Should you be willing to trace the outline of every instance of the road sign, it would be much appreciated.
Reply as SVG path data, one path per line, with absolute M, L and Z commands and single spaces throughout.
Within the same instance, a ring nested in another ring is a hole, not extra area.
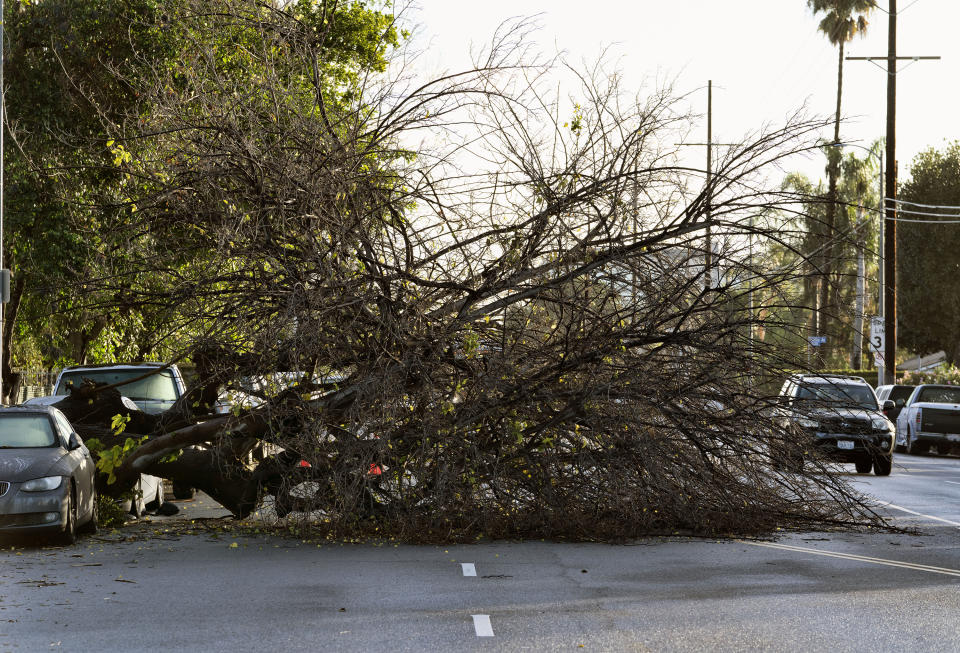
M 875 365 L 879 367 L 884 365 L 885 337 L 885 331 L 884 318 L 881 316 L 871 316 L 870 321 L 870 335 L 868 339 L 868 348 L 873 353 Z
M 826 344 L 827 340 L 827 336 L 809 336 L 808 339 L 809 344 L 813 347 L 817 347 Z

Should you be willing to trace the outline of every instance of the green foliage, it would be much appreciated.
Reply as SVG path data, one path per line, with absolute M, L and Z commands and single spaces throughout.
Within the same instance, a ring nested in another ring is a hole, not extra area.
M 901 383 L 913 385 L 924 384 L 936 384 L 955 385 L 960 386 L 960 367 L 953 365 L 942 365 L 931 370 L 920 372 L 910 371 L 904 372 Z
M 835 214 L 832 269 L 829 279 L 833 302 L 840 310 L 824 314 L 828 343 L 818 351 L 827 366 L 838 367 L 849 363 L 853 334 L 853 310 L 856 282 L 857 247 L 862 247 L 865 254 L 866 287 L 864 313 L 870 315 L 877 312 L 877 253 L 881 220 L 875 218 L 879 200 L 877 156 L 850 152 L 841 157 L 837 147 L 824 147 L 826 153 L 839 172 L 837 196 L 842 208 Z M 804 273 L 790 282 L 792 287 L 778 289 L 791 297 L 793 302 L 777 307 L 777 313 L 785 324 L 808 324 L 809 332 L 798 329 L 771 329 L 768 337 L 802 354 L 806 348 L 806 336 L 813 333 L 810 308 L 817 305 L 827 241 L 827 192 L 822 183 L 815 184 L 803 175 L 793 173 L 786 177 L 783 188 L 798 195 L 797 213 L 777 216 L 783 242 L 772 245 L 767 254 L 772 268 L 800 266 Z
M 13 366 L 53 367 L 92 359 L 97 362 L 168 357 L 157 331 L 176 325 L 176 315 L 149 298 L 163 288 L 160 269 L 148 262 L 157 254 L 149 234 L 137 241 L 112 237 L 117 227 L 132 219 L 140 207 L 130 198 L 150 193 L 141 162 L 152 153 L 107 133 L 131 114 L 147 121 L 157 98 L 143 92 L 156 76 L 170 76 L 170 92 L 189 84 L 212 59 L 231 97 L 260 92 L 259 82 L 268 66 L 288 66 L 287 74 L 302 81 L 302 101 L 317 107 L 308 72 L 289 67 L 291 50 L 306 44 L 281 39 L 266 59 L 256 46 L 272 12 L 287 11 L 315 38 L 319 56 L 315 59 L 326 102 L 332 105 L 357 97 L 364 72 L 385 70 L 388 53 L 404 39 L 385 3 L 308 1 L 259 3 L 237 0 L 199 3 L 188 0 L 46 0 L 5 4 L 4 14 L 7 93 L 18 100 L 8 108 L 5 257 L 24 289 L 22 302 L 7 314 L 14 319 L 13 341 L 5 343 L 4 352 L 13 352 Z M 163 265 L 175 276 L 187 265 L 205 266 L 204 253 L 166 244 Z M 82 279 L 117 278 L 114 289 L 92 289 Z M 238 19 L 229 24 L 222 18 L 233 12 Z M 201 333 L 206 324 L 190 326 Z M 273 101 L 264 94 L 265 107 Z
M 900 221 L 897 228 L 898 306 L 899 341 L 903 347 L 922 353 L 944 350 L 952 364 L 960 363 L 960 334 L 956 327 L 960 320 L 960 295 L 957 291 L 957 281 L 960 276 L 960 228 L 959 224 Z M 899 191 L 900 201 L 928 205 L 924 208 L 906 203 L 901 209 L 934 215 L 899 214 L 906 220 L 937 220 L 936 213 L 955 217 L 960 211 L 955 208 L 928 208 L 938 205 L 960 207 L 960 142 L 954 142 L 939 150 L 931 148 L 917 155 L 911 165 L 909 178 Z
M 147 440 L 147 435 L 137 439 L 127 437 L 122 445 L 118 444 L 110 448 L 105 448 L 100 440 L 95 438 L 89 439 L 86 443 L 87 447 L 97 456 L 96 466 L 100 473 L 108 474 L 107 484 L 113 484 L 116 480 L 114 471 L 121 466 L 128 455 Z
M 117 435 L 121 434 L 125 430 L 126 426 L 130 421 L 131 419 L 130 415 L 125 415 L 117 414 L 112 417 L 111 428 Z
M 127 514 L 118 500 L 110 496 L 97 494 L 99 525 L 103 528 L 110 528 L 122 526 L 126 520 Z

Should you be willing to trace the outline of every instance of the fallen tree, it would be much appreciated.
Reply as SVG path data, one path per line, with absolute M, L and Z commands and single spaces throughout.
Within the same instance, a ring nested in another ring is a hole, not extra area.
M 523 22 L 505 26 L 470 70 L 418 83 L 369 71 L 335 82 L 322 74 L 326 41 L 337 33 L 334 20 L 324 33 L 297 11 L 308 5 L 322 14 L 327 3 L 278 4 L 225 1 L 171 3 L 170 18 L 187 37 L 182 65 L 158 68 L 139 62 L 151 75 L 125 79 L 142 99 L 125 122 L 104 124 L 124 154 L 114 160 L 126 180 L 103 204 L 97 239 L 138 253 L 121 268 L 87 279 L 89 312 L 161 310 L 167 319 L 158 337 L 174 355 L 199 362 L 192 390 L 168 413 L 153 418 L 121 408 L 116 388 L 82 387 L 60 404 L 85 435 L 98 435 L 106 446 L 145 437 L 113 471 L 119 491 L 145 471 L 201 488 L 242 518 L 272 495 L 279 512 L 321 515 L 329 529 L 454 538 L 483 534 L 613 538 L 654 532 L 745 533 L 790 526 L 848 526 L 875 523 L 875 517 L 847 485 L 812 458 L 803 474 L 780 470 L 778 453 L 798 435 L 774 421 L 768 381 L 797 366 L 796 356 L 755 336 L 776 323 L 777 309 L 794 301 L 782 292 L 797 270 L 776 268 L 751 255 L 753 242 L 787 242 L 774 217 L 799 201 L 767 186 L 763 172 L 809 146 L 825 122 L 801 119 L 752 135 L 721 157 L 711 175 L 682 164 L 674 145 L 692 125 L 667 88 L 630 98 L 601 67 L 576 77 L 568 98 L 549 91 L 557 61 L 539 61 L 522 44 L 529 31 Z M 238 397 L 228 415 L 212 414 L 213 399 L 225 393 Z M 252 466 L 247 453 L 266 442 L 280 452 Z M 109 433 L 117 413 L 130 417 L 123 433 Z M 240 60 L 223 61 L 225 46 Z

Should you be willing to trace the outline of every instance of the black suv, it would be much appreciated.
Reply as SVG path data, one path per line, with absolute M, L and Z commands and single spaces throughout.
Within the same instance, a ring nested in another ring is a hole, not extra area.
M 796 426 L 808 439 L 803 448 L 811 444 L 821 456 L 834 461 L 855 464 L 858 473 L 869 473 L 872 469 L 877 476 L 885 476 L 891 474 L 895 431 L 895 427 L 885 414 L 895 407 L 892 401 L 884 401 L 882 408 L 872 387 L 861 377 L 833 375 L 810 375 L 791 375 L 785 382 L 780 393 L 780 414 L 785 426 Z M 795 452 L 784 462 L 802 465 L 802 453 Z

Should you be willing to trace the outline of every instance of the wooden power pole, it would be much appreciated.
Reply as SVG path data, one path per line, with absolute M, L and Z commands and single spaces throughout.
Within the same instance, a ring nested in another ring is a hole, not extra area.
M 884 287 L 883 292 L 884 342 L 885 384 L 896 383 L 897 329 L 897 276 L 896 271 L 897 189 L 896 128 L 896 85 L 898 61 L 939 60 L 940 56 L 897 56 L 897 0 L 889 0 L 888 23 L 888 54 L 884 57 L 845 57 L 849 60 L 876 61 L 886 60 L 887 83 L 886 122 L 886 157 L 887 165 L 885 173 L 886 196 L 884 200 L 883 253 L 884 257 L 883 270 Z

